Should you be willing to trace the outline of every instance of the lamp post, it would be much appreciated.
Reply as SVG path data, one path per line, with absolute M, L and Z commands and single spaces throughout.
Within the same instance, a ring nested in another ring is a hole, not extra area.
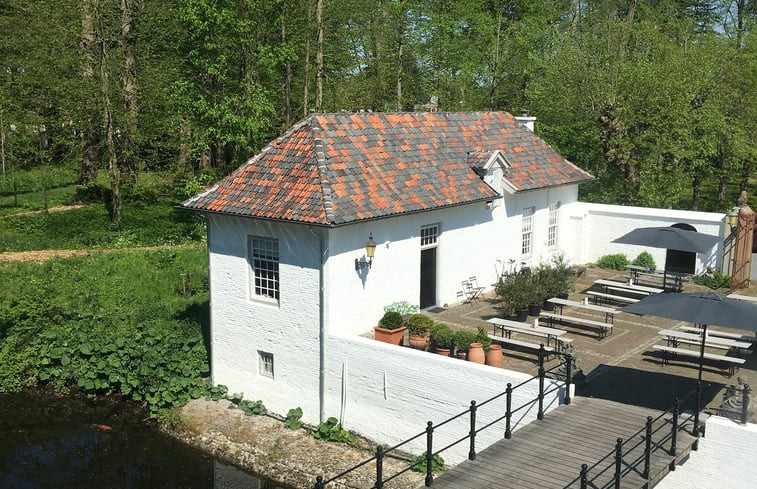
M 365 244 L 365 255 L 368 259 L 368 261 L 361 259 L 355 259 L 355 270 L 359 271 L 367 267 L 370 269 L 372 264 L 373 259 L 377 245 L 373 238 L 371 233 L 368 240 Z

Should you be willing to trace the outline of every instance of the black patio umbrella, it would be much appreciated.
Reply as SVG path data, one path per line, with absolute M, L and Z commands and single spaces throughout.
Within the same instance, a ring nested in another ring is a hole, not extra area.
M 701 393 L 701 385 L 705 345 L 708 325 L 715 325 L 751 331 L 757 330 L 757 305 L 749 302 L 725 297 L 711 292 L 696 292 L 692 293 L 669 293 L 650 295 L 633 304 L 623 307 L 622 311 L 636 314 L 657 316 L 689 322 L 702 325 L 702 337 L 700 348 L 697 388 Z M 698 425 L 698 415 L 700 408 L 700 399 L 698 394 L 697 399 L 696 425 Z
M 720 241 L 720 237 L 712 235 L 699 233 L 695 231 L 673 227 L 649 227 L 645 228 L 638 228 L 612 241 L 613 243 L 630 244 L 690 252 L 700 253 L 709 251 Z

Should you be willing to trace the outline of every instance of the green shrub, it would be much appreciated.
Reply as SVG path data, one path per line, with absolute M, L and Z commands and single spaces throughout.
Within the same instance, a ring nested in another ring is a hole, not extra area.
M 436 323 L 431 327 L 430 338 L 433 347 L 439 349 L 452 349 L 454 345 L 454 332 L 448 325 L 440 323 Z
M 355 442 L 355 435 L 346 430 L 343 429 L 338 421 L 336 417 L 329 417 L 327 420 L 319 424 L 313 433 L 313 437 L 317 439 L 331 442 L 350 443 Z
M 481 343 L 483 348 L 485 352 L 488 352 L 491 343 L 491 339 L 489 338 L 488 333 L 486 327 L 482 326 L 478 326 L 476 334 L 476 342 Z
M 430 329 L 433 325 L 433 320 L 428 316 L 424 314 L 414 314 L 409 317 L 407 321 L 408 333 L 412 335 L 425 335 L 426 330 Z
M 415 458 L 410 469 L 416 472 L 426 473 L 427 469 L 427 452 L 423 452 L 422 454 Z M 436 454 L 431 457 L 431 469 L 434 474 L 438 473 L 444 470 L 444 466 L 445 462 L 441 456 Z
M 267 410 L 261 400 L 253 401 L 247 400 L 243 400 L 238 404 L 238 408 L 244 412 L 246 416 L 255 415 L 267 415 Z
M 467 352 L 470 348 L 471 343 L 477 342 L 477 336 L 475 332 L 466 330 L 459 330 L 454 332 L 454 343 L 455 347 L 458 352 L 466 351 Z
M 384 312 L 394 311 L 403 314 L 411 314 L 419 312 L 419 306 L 413 305 L 406 301 L 398 301 L 400 302 L 395 302 L 384 307 Z
M 302 426 L 301 418 L 303 414 L 302 408 L 298 407 L 289 410 L 287 414 L 286 419 L 284 423 L 285 427 L 291 430 L 296 430 L 301 428 Z
M 714 289 L 726 288 L 730 288 L 731 284 L 731 277 L 716 271 L 709 271 L 701 275 L 694 276 L 692 279 L 696 284 Z
M 228 392 L 228 388 L 222 384 L 217 385 L 211 385 L 207 390 L 206 397 L 205 395 L 206 400 L 218 401 L 225 398 Z
M 403 324 L 403 320 L 402 315 L 398 312 L 394 311 L 390 311 L 385 313 L 382 317 L 379 322 L 380 327 L 385 329 L 392 330 L 400 328 Z
M 598 267 L 607 269 L 624 270 L 625 266 L 629 264 L 628 259 L 624 254 L 618 253 L 620 254 L 611 254 L 605 255 L 599 258 L 597 262 Z
M 656 265 L 654 260 L 651 254 L 645 251 L 641 253 L 633 260 L 632 265 L 644 267 L 652 271 L 656 269 Z

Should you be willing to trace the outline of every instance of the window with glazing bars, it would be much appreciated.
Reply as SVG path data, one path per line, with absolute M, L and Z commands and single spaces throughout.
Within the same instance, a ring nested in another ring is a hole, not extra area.
M 524 208 L 522 214 L 522 255 L 527 256 L 531 255 L 532 251 L 533 231 L 533 223 L 534 207 Z
M 250 257 L 253 274 L 252 292 L 252 296 L 266 299 L 279 300 L 279 263 L 278 240 L 269 238 L 250 237 Z
M 556 202 L 549 205 L 548 230 L 548 238 L 547 243 L 548 247 L 554 247 L 557 245 L 558 231 L 558 216 L 560 204 L 559 202 Z
M 264 352 L 259 350 L 259 371 L 260 375 L 272 378 L 274 377 L 274 357 L 272 353 Z
M 421 227 L 420 233 L 421 243 L 422 247 L 434 245 L 437 243 L 439 231 L 439 226 L 436 224 L 432 225 L 428 225 Z

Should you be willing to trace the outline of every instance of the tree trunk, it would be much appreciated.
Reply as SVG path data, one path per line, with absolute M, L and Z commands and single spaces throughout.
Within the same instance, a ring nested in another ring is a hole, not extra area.
M 191 136 L 191 130 L 188 124 L 183 119 L 180 124 L 180 144 L 177 165 L 177 170 L 180 172 L 185 172 L 189 174 L 193 174 L 193 166 L 191 161 L 189 158 L 189 143 Z
M 494 96 L 495 92 L 496 83 L 499 73 L 499 72 L 501 41 L 501 36 L 502 16 L 501 9 L 498 9 L 497 14 L 497 22 L 496 37 L 494 49 L 494 58 L 492 64 L 492 72 L 488 95 L 489 101 L 489 107 L 491 111 L 495 110 Z
M 78 179 L 79 184 L 85 185 L 96 181 L 98 172 L 98 150 L 100 143 L 99 125 L 95 116 L 97 103 L 95 79 L 96 53 L 94 25 L 93 21 L 94 7 L 93 0 L 84 0 L 82 3 L 80 51 L 82 60 L 81 73 L 87 95 L 84 101 L 84 118 L 81 128 L 81 153 L 82 157 Z
M 120 5 L 122 17 L 121 32 L 121 43 L 123 51 L 122 100 L 124 115 L 124 129 L 121 141 L 121 147 L 122 167 L 126 172 L 131 183 L 137 183 L 138 165 L 136 157 L 136 139 L 138 132 L 138 86 L 136 72 L 136 14 L 137 6 L 135 0 L 120 0 Z
M 402 94 L 403 57 L 404 37 L 405 20 L 406 14 L 402 1 L 400 0 L 400 18 L 398 24 L 398 35 L 397 66 L 396 93 L 397 111 L 403 111 Z
M 303 91 L 303 117 L 308 117 L 309 91 L 310 55 L 310 41 L 311 13 L 310 0 L 305 0 L 306 12 L 306 22 L 305 49 Z
M 200 158 L 199 165 L 199 170 L 205 170 L 211 168 L 211 159 L 212 161 L 211 152 L 211 148 L 206 148 L 203 152 Z
M 317 0 L 316 5 L 317 42 L 316 63 L 316 87 L 315 110 L 316 113 L 322 113 L 323 93 L 324 60 L 323 45 L 323 21 L 322 16 L 323 4 L 323 0 Z
M 291 117 L 292 113 L 291 108 L 291 92 L 292 70 L 291 61 L 288 56 L 285 65 L 284 96 L 285 94 L 285 116 L 284 121 L 285 125 L 284 129 L 290 128 L 291 123 Z M 284 2 L 284 11 L 281 24 L 281 37 L 282 45 L 286 45 L 287 41 L 286 24 L 288 17 L 288 3 Z
M 109 77 L 107 65 L 107 50 L 104 35 L 101 7 L 101 0 L 95 0 L 96 30 L 96 41 L 98 46 L 100 71 L 101 91 L 103 110 L 103 121 L 105 128 L 109 172 L 111 189 L 111 220 L 116 224 L 120 223 L 122 210 L 122 198 L 120 190 L 120 169 L 118 164 L 115 146 L 114 131 L 109 94 Z
M 695 211 L 699 210 L 698 209 L 700 198 L 701 177 L 698 175 L 692 179 L 692 191 L 691 210 Z
M 720 176 L 718 184 L 717 197 L 717 202 L 719 207 L 725 203 L 726 199 L 726 193 L 728 181 L 728 174 L 726 169 Z

